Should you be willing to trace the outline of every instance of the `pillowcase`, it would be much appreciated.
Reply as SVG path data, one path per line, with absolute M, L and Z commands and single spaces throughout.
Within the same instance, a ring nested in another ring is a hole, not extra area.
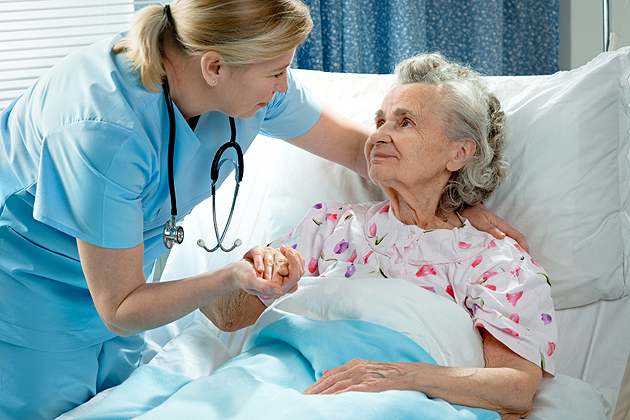
M 630 256 L 630 231 L 628 217 L 630 164 L 628 159 L 630 120 L 630 72 L 629 47 L 619 51 L 602 54 L 581 68 L 537 79 L 529 85 L 521 86 L 510 80 L 490 80 L 491 86 L 503 104 L 509 125 L 509 141 L 506 152 L 511 168 L 507 181 L 485 204 L 527 236 L 532 256 L 545 268 L 551 279 L 556 309 L 581 306 L 601 299 L 617 299 L 628 292 L 627 266 Z
M 630 159 L 629 153 L 630 107 L 630 48 L 602 54 L 581 68 L 548 76 L 487 78 L 490 88 L 500 99 L 507 117 L 509 142 L 505 151 L 511 166 L 509 177 L 486 203 L 488 207 L 526 235 L 532 256 L 550 275 L 556 309 L 581 306 L 601 299 L 616 299 L 630 292 L 630 283 L 627 272 L 630 262 Z M 276 160 L 270 166 L 268 189 L 264 206 L 270 217 L 266 233 L 269 241 L 293 229 L 313 203 L 321 201 L 360 202 L 380 200 L 385 197 L 379 188 L 348 170 L 284 143 L 263 139 Z M 393 75 L 344 75 L 296 69 L 295 74 L 331 107 L 356 120 L 370 125 L 382 99 L 394 83 Z

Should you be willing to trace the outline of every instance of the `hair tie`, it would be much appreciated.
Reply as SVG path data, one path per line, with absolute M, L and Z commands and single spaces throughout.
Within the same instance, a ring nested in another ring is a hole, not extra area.
M 164 6 L 164 12 L 170 25 L 174 28 L 175 26 L 171 12 L 170 5 L 168 5 L 168 4 Z

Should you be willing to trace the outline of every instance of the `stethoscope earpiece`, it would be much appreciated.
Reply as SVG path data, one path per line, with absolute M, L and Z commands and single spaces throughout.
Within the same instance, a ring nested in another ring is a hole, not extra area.
M 215 249 L 211 249 L 207 248 L 203 239 L 198 239 L 197 241 L 197 245 L 202 248 L 208 252 L 212 252 L 218 248 L 216 246 Z M 234 243 L 233 247 L 228 250 L 225 250 L 228 252 L 237 247 L 242 245 L 242 241 L 241 240 L 237 238 Z
M 206 248 L 205 242 L 200 238 L 196 244 L 210 253 L 219 249 L 229 252 L 242 244 L 241 239 L 236 239 L 233 245 L 229 248 L 224 248 L 223 241 L 232 218 L 239 187 L 243 174 L 244 162 L 242 149 L 236 141 L 236 132 L 235 121 L 233 117 L 229 117 L 231 133 L 230 141 L 222 145 L 215 155 L 211 168 L 212 190 L 213 221 L 217 244 L 213 249 Z M 165 225 L 163 231 L 163 241 L 166 248 L 171 249 L 175 243 L 182 244 L 184 237 L 184 229 L 176 224 L 177 209 L 173 170 L 173 161 L 175 138 L 175 118 L 173 104 L 171 99 L 167 79 L 163 83 L 163 90 L 169 116 L 169 128 L 168 167 L 169 191 L 171 202 L 171 219 Z M 216 210 L 216 184 L 218 180 L 220 168 L 227 160 L 234 165 L 236 173 L 236 186 L 229 216 L 225 228 L 220 236 L 217 223 Z M 230 159 L 221 160 L 221 155 L 231 148 L 237 153 L 237 163 Z

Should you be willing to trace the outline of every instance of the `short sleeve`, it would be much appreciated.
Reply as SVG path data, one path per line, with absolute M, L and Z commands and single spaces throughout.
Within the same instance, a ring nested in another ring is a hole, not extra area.
M 501 241 L 492 241 L 487 249 L 473 261 L 472 282 L 467 289 L 466 306 L 473 312 L 473 322 L 476 327 L 485 329 L 514 352 L 537 365 L 550 374 L 555 373 L 555 364 L 553 356 L 557 340 L 557 328 L 549 279 L 542 267 L 532 260 L 530 256 L 511 239 L 507 238 Z
M 322 103 L 299 79 L 295 78 L 289 68 L 288 73 L 288 81 L 289 87 L 286 92 L 279 92 L 274 95 L 274 99 L 267 106 L 265 117 L 260 133 L 270 137 L 286 140 L 294 138 L 306 132 L 312 128 L 320 117 L 322 109 Z
M 90 121 L 60 126 L 44 139 L 40 161 L 40 170 L 34 209 L 34 218 L 81 240 L 98 246 L 112 248 L 126 248 L 135 246 L 143 242 L 143 212 L 142 199 L 145 188 L 157 163 L 157 159 L 149 144 L 132 131 L 109 123 Z

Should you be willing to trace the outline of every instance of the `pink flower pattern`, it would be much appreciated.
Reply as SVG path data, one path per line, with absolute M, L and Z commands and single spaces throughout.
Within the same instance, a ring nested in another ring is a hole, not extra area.
M 485 280 L 486 280 L 493 276 L 498 274 L 498 272 L 494 271 L 487 271 L 482 275 L 482 279 Z
M 313 273 L 317 270 L 318 266 L 318 259 L 312 257 L 308 265 L 308 269 L 309 273 Z
M 420 286 L 423 288 L 426 290 L 427 290 L 433 293 L 437 294 L 437 293 L 434 287 L 430 286 Z
M 335 223 L 337 222 L 338 214 L 328 213 L 326 215 L 326 220 L 331 221 L 329 222 Z
M 483 260 L 483 256 L 481 255 L 480 255 L 472 262 L 471 266 L 474 268 L 478 266 Z
M 369 231 L 370 238 L 371 237 L 376 237 L 377 230 L 377 226 L 376 223 L 374 223 L 370 226 Z
M 514 306 L 516 306 L 517 303 L 521 298 L 522 297 L 524 292 L 522 291 L 514 293 L 506 293 L 506 297 L 509 303 L 510 303 Z
M 416 277 L 422 277 L 431 275 L 434 276 L 437 274 L 431 265 L 424 265 L 416 272 Z

